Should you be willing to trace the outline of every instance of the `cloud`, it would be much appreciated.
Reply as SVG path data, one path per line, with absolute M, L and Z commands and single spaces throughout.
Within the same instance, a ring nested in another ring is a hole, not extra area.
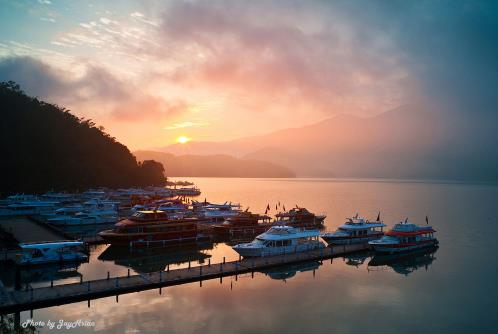
M 72 103 L 79 100 L 88 99 L 102 100 L 113 99 L 121 99 L 127 96 L 128 92 L 122 83 L 105 69 L 94 65 L 86 64 L 84 73 L 80 76 L 76 77 L 59 69 L 50 66 L 40 61 L 30 57 L 13 57 L 0 59 L 0 81 L 6 81 L 11 80 L 20 84 L 23 89 L 29 94 L 64 103 Z
M 173 130 L 186 128 L 197 127 L 203 127 L 209 125 L 209 123 L 203 122 L 198 122 L 187 121 L 179 123 L 174 123 L 174 124 L 170 126 L 167 126 L 163 129 L 168 130 Z
M 183 101 L 178 101 L 168 102 L 161 98 L 150 96 L 145 96 L 133 100 L 119 106 L 114 109 L 111 114 L 114 119 L 125 122 L 159 121 L 185 113 L 188 109 L 188 105 Z

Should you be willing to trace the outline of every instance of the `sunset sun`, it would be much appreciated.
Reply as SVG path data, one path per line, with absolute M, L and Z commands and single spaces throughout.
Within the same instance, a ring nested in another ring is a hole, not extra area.
M 177 143 L 184 144 L 188 143 L 191 139 L 185 136 L 181 136 L 176 139 L 176 141 Z

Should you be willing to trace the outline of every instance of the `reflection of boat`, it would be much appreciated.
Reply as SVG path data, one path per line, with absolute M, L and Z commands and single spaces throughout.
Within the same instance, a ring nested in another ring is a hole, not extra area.
M 270 222 L 270 217 L 264 215 L 256 214 L 246 211 L 239 213 L 235 216 L 228 218 L 226 221 L 219 225 L 212 226 L 213 233 L 218 236 L 226 236 L 235 237 L 247 235 L 255 235 L 266 231 L 272 226 Z
M 19 244 L 22 252 L 17 260 L 18 264 L 23 265 L 33 265 L 49 263 L 66 262 L 81 262 L 87 260 L 88 256 L 83 253 L 83 249 L 84 243 L 80 241 L 56 241 L 58 242 L 24 243 Z
M 197 261 L 202 262 L 211 256 L 201 251 L 210 249 L 214 246 L 210 243 L 201 243 L 197 245 L 184 245 L 173 247 L 134 248 L 111 245 L 97 258 L 102 261 L 113 261 L 115 264 L 130 268 L 140 273 L 161 271 L 165 269 L 167 265 L 175 264 L 179 264 L 191 261 Z
M 396 253 L 412 251 L 417 249 L 431 247 L 438 244 L 438 240 L 433 235 L 435 231 L 431 226 L 418 226 L 405 220 L 406 221 L 395 224 L 394 228 L 387 232 L 386 232 L 385 236 L 380 239 L 371 241 L 369 243 L 376 252 L 387 253 L 391 254 Z
M 297 272 L 313 271 L 319 268 L 321 264 L 319 261 L 311 261 L 307 262 L 299 263 L 295 264 L 285 265 L 274 268 L 264 270 L 260 271 L 265 274 L 271 278 L 277 280 L 283 280 L 291 278 L 295 276 Z
M 370 221 L 357 216 L 350 218 L 333 233 L 324 233 L 320 236 L 330 245 L 339 245 L 348 244 L 365 243 L 369 241 L 379 239 L 384 235 L 383 228 L 385 225 L 380 219 L 380 214 L 376 221 Z
M 275 215 L 276 219 L 273 225 L 284 225 L 296 227 L 315 228 L 323 226 L 323 222 L 326 217 L 324 214 L 320 215 L 316 215 L 312 213 L 305 208 L 301 208 L 297 207 L 285 212 L 280 212 Z
M 137 211 L 127 219 L 122 220 L 116 224 L 113 230 L 100 231 L 99 236 L 107 242 L 112 244 L 133 245 L 144 245 L 152 243 L 171 243 L 194 242 L 198 239 L 197 222 L 196 218 L 170 219 L 166 213 L 162 211 Z
M 357 252 L 344 255 L 343 257 L 347 265 L 358 267 L 363 264 L 366 260 L 371 254 L 367 251 L 362 251 L 364 252 Z
M 409 253 L 393 254 L 377 254 L 372 258 L 368 264 L 369 267 L 376 267 L 387 266 L 392 268 L 396 272 L 400 274 L 407 275 L 422 267 L 428 268 L 429 265 L 436 259 L 434 255 L 439 247 L 437 246 L 433 246 L 428 248 L 419 249 Z
M 79 277 L 82 275 L 77 271 L 81 263 L 70 262 L 72 263 L 56 263 L 46 264 L 42 266 L 25 266 L 20 268 L 20 278 L 21 284 L 41 283 Z M 0 280 L 8 287 L 13 287 L 15 284 L 15 272 L 16 270 L 13 264 L 10 265 L 2 266 L 0 273 Z
M 324 248 L 325 246 L 322 242 L 318 240 L 319 234 L 319 230 L 309 230 L 296 228 L 288 226 L 273 226 L 266 232 L 256 237 L 256 239 L 249 243 L 244 243 L 233 246 L 233 249 L 241 255 L 246 257 L 257 256 L 270 256 L 274 255 L 295 253 Z

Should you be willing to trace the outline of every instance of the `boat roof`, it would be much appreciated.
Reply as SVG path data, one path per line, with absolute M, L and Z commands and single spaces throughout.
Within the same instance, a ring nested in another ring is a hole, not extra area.
M 270 240 L 282 240 L 302 238 L 319 236 L 319 230 L 310 230 L 300 229 L 289 226 L 272 226 L 269 230 L 262 234 L 256 237 L 257 239 Z
M 381 221 L 370 221 L 360 217 L 355 217 L 351 218 L 348 218 L 346 223 L 340 226 L 339 228 L 345 230 L 357 230 L 373 228 L 378 227 L 385 227 L 386 225 Z
M 40 242 L 20 243 L 19 246 L 23 249 L 31 249 L 48 248 L 55 249 L 64 247 L 79 246 L 83 246 L 84 242 L 80 241 L 64 240 L 60 241 L 54 241 Z
M 395 224 L 395 226 L 391 230 L 386 233 L 386 235 L 391 236 L 411 236 L 424 234 L 437 232 L 431 227 L 433 226 L 419 226 L 415 224 L 408 222 L 402 222 Z

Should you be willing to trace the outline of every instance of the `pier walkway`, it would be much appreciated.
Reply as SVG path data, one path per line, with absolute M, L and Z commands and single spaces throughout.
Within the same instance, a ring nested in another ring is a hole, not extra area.
M 208 280 L 258 271 L 283 265 L 330 258 L 353 252 L 368 249 L 368 244 L 358 244 L 354 245 L 335 246 L 313 251 L 258 258 L 248 258 L 237 261 L 213 264 L 210 263 L 198 266 L 172 270 L 161 271 L 149 274 L 129 275 L 95 280 L 30 289 L 7 291 L 3 288 L 0 292 L 0 313 L 4 314 L 53 306 L 117 295 L 157 288 L 182 284 L 199 281 Z

